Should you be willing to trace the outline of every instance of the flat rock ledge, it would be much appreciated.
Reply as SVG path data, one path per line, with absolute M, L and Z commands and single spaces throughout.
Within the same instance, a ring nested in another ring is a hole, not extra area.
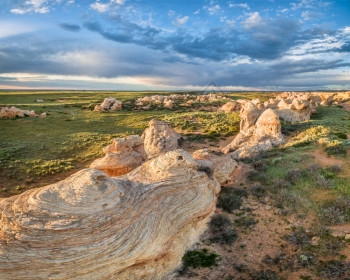
M 93 169 L 84 169 L 62 181 L 45 187 L 30 190 L 19 195 L 0 200 L 0 271 L 1 279 L 31 280 L 48 279 L 62 280 L 67 279 L 91 280 L 116 279 L 164 279 L 168 273 L 180 265 L 185 250 L 195 243 L 204 231 L 207 223 L 214 210 L 220 185 L 214 177 L 202 170 L 201 161 L 197 161 L 188 153 L 182 150 L 174 150 L 145 163 L 127 175 L 111 178 L 101 171 Z

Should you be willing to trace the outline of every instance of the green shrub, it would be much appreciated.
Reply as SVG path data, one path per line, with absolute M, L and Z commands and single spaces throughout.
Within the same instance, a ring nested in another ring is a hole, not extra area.
M 222 189 L 218 199 L 217 207 L 221 208 L 225 211 L 231 213 L 235 210 L 240 208 L 242 204 L 242 196 L 244 196 L 247 194 L 241 189 L 237 189 L 230 187 L 224 187 Z
M 211 267 L 217 265 L 217 263 L 219 259 L 219 255 L 210 252 L 209 253 L 207 249 L 203 249 L 201 250 L 197 250 L 187 251 L 183 257 L 182 259 L 184 267 L 186 268 L 193 267 L 191 268 L 204 267 Z
M 237 238 L 237 233 L 235 229 L 233 228 L 232 223 L 229 218 L 221 214 L 220 214 L 213 216 L 213 217 L 209 225 L 211 236 L 210 240 L 215 243 L 223 244 L 227 244 L 231 245 Z

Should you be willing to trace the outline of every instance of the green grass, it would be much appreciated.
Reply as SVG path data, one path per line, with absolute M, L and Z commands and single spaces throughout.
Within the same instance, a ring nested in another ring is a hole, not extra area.
M 0 191 L 4 191 L 0 195 L 7 196 L 21 192 L 28 188 L 41 186 L 54 181 L 57 175 L 64 174 L 89 166 L 91 161 L 103 155 L 102 148 L 110 142 L 112 138 L 133 134 L 140 134 L 148 125 L 149 119 L 156 118 L 168 121 L 178 129 L 188 136 L 189 140 L 198 140 L 207 139 L 215 142 L 220 137 L 231 135 L 237 131 L 239 122 L 238 114 L 229 114 L 197 111 L 193 108 L 191 112 L 180 110 L 157 109 L 148 111 L 133 111 L 133 101 L 140 97 L 160 94 L 165 96 L 173 92 L 121 92 L 99 91 L 0 91 L 0 106 L 15 106 L 19 108 L 33 110 L 37 113 L 47 112 L 48 116 L 44 118 L 30 118 L 0 119 Z M 110 95 L 124 102 L 123 111 L 113 112 L 93 112 L 94 106 Z M 257 98 L 258 93 L 230 93 L 230 98 Z M 38 98 L 45 102 L 37 102 Z

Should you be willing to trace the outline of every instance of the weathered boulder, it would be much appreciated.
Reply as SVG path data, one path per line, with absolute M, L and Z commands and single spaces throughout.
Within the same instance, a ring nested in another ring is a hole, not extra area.
M 115 138 L 111 144 L 104 148 L 104 152 L 106 153 L 105 157 L 95 160 L 90 166 L 90 168 L 98 169 L 103 171 L 110 176 L 118 176 L 123 175 L 133 170 L 142 164 L 147 158 L 146 154 L 144 150 L 143 140 L 140 136 L 136 135 L 131 135 L 124 138 Z
M 9 107 L 2 107 L 0 111 L 0 118 L 8 118 L 25 117 L 32 117 L 37 116 L 34 110 L 23 110 L 13 106 Z
M 169 99 L 165 100 L 164 101 L 164 107 L 169 109 L 173 109 L 174 104 L 173 100 Z
M 177 150 L 165 154 L 144 164 L 130 173 L 121 177 L 111 178 L 101 171 L 90 169 L 84 169 L 62 181 L 45 187 L 33 189 L 16 196 L 0 200 L 0 271 L 1 279 L 32 280 L 50 279 L 71 280 L 92 279 L 96 280 L 119 279 L 164 279 L 169 272 L 180 265 L 184 252 L 197 241 L 206 228 L 206 225 L 215 209 L 216 200 L 220 187 L 218 182 L 207 174 L 188 152 Z
M 104 100 L 100 105 L 96 105 L 94 109 L 94 111 L 114 111 L 121 110 L 122 108 L 122 101 L 116 100 L 117 99 L 110 97 L 108 97 L 104 99 Z
M 206 149 L 201 149 L 193 152 L 193 157 L 198 160 L 202 160 L 206 161 L 207 167 L 214 171 L 214 175 L 218 182 L 223 186 L 232 183 L 234 179 L 233 175 L 238 165 L 231 155 L 221 153 L 223 152 Z
M 144 147 L 148 158 L 151 159 L 156 157 L 163 153 L 177 149 L 179 146 L 179 141 L 181 140 L 181 136 L 167 123 L 156 119 L 152 119 L 149 124 L 149 126 L 142 135 L 142 137 L 144 140 Z
M 220 109 L 219 107 L 219 111 L 222 111 L 226 113 L 238 111 L 241 109 L 241 104 L 237 102 L 233 101 L 231 101 L 224 104 Z
M 278 108 L 277 113 L 279 117 L 283 120 L 291 122 L 297 122 L 309 120 L 312 113 L 315 112 L 316 104 L 312 101 L 311 101 L 300 99 L 282 99 L 278 104 Z
M 240 132 L 246 135 L 247 135 L 251 134 L 252 130 L 253 127 L 261 113 L 261 111 L 257 108 L 255 104 L 251 102 L 246 102 L 243 106 L 240 113 L 240 119 L 241 117 L 240 126 Z
M 262 113 L 258 118 L 255 124 L 251 126 L 249 130 L 250 134 L 242 133 L 240 132 L 230 144 L 223 148 L 223 153 L 231 153 L 234 158 L 243 158 L 255 156 L 262 151 L 268 150 L 283 143 L 284 143 L 284 138 L 281 132 L 281 126 L 280 121 L 278 116 L 274 110 L 269 108 Z M 246 120 L 242 119 L 241 118 L 241 122 Z

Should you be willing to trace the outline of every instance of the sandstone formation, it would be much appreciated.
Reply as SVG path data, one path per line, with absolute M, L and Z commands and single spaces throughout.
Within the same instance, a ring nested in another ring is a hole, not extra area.
M 94 111 L 117 111 L 122 109 L 122 101 L 116 100 L 117 99 L 110 97 L 108 97 L 104 99 L 104 100 L 100 105 L 96 105 L 94 109 Z
M 162 155 L 157 158 L 147 162 L 130 173 L 121 177 L 111 178 L 101 171 L 90 169 L 82 170 L 62 181 L 45 187 L 33 189 L 16 196 L 0 200 L 0 271 L 1 279 L 32 280 L 83 280 L 92 279 L 97 280 L 122 279 L 166 279 L 165 275 L 178 266 L 186 249 L 196 242 L 205 229 L 208 221 L 215 208 L 216 200 L 220 187 L 218 182 L 207 172 L 202 171 L 200 163 L 196 162 L 190 154 L 182 150 L 177 150 Z
M 207 149 L 201 149 L 193 152 L 193 157 L 198 160 L 203 160 L 207 162 L 202 163 L 207 166 L 210 170 L 213 170 L 214 174 L 213 174 L 217 181 L 223 186 L 232 183 L 234 179 L 233 175 L 239 165 L 237 163 L 230 154 L 226 155 L 220 152 Z
M 34 110 L 23 110 L 13 106 L 11 107 L 5 107 L 1 108 L 0 113 L 0 118 L 8 118 L 25 117 L 32 117 L 37 116 L 37 115 Z
M 118 176 L 123 175 L 133 170 L 137 167 L 141 165 L 147 158 L 146 154 L 144 149 L 143 140 L 140 136 L 136 135 L 131 135 L 124 138 L 115 138 L 111 144 L 104 148 L 104 152 L 106 153 L 105 157 L 95 160 L 90 166 L 90 168 L 98 169 L 103 171 L 110 176 Z
M 231 101 L 227 103 L 222 106 L 219 110 L 220 111 L 222 111 L 226 113 L 238 111 L 241 109 L 241 104 L 235 101 Z
M 281 119 L 286 121 L 293 122 L 297 122 L 309 120 L 312 113 L 316 112 L 315 111 L 316 106 L 311 102 L 307 100 L 297 99 L 289 100 L 291 99 L 283 99 L 278 103 L 277 108 L 277 113 Z
M 259 152 L 271 149 L 273 147 L 284 143 L 284 138 L 281 132 L 281 126 L 279 118 L 275 111 L 270 108 L 262 112 L 260 116 L 258 114 L 259 110 L 255 107 L 247 103 L 241 113 L 241 131 L 230 144 L 226 146 L 222 151 L 227 154 L 231 153 L 234 158 L 243 158 L 257 155 Z M 257 117 L 257 121 L 253 122 Z
M 163 153 L 177 149 L 179 146 L 179 141 L 182 139 L 180 135 L 176 133 L 176 131 L 167 123 L 156 119 L 152 119 L 149 124 L 149 126 L 142 135 L 142 137 L 144 140 L 144 148 L 146 152 L 148 158 L 151 159 L 156 157 Z

